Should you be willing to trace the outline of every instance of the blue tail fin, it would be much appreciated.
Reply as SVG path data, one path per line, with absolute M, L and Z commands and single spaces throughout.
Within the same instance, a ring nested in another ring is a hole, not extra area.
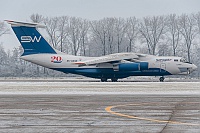
M 56 54 L 55 50 L 51 47 L 48 43 L 37 30 L 36 28 L 38 27 L 42 27 L 41 25 L 34 23 L 27 23 L 12 21 L 8 21 L 9 24 L 11 24 L 13 30 L 22 46 L 24 50 L 24 54 L 23 52 L 22 56 L 25 55 L 36 54 L 43 53 L 47 53 Z

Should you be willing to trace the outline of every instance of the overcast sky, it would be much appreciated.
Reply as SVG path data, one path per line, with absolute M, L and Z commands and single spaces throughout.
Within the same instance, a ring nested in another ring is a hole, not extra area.
M 0 0 L 0 21 L 7 19 L 12 20 L 25 21 L 29 21 L 30 14 L 37 13 L 46 16 L 52 17 L 56 16 L 60 16 L 64 15 L 84 18 L 92 20 L 97 20 L 106 17 L 121 17 L 126 18 L 132 16 L 136 16 L 137 18 L 141 18 L 146 16 L 167 15 L 173 13 L 180 15 L 184 13 L 196 13 L 200 11 L 200 0 Z M 18 46 L 19 44 L 12 33 L 11 35 L 7 35 L 0 38 L 0 42 L 3 42 L 5 49 L 11 49 Z

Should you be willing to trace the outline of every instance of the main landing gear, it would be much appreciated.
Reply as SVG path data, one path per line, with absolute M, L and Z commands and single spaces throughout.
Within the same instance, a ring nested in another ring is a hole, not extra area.
M 164 82 L 164 78 L 165 79 L 163 76 L 159 78 L 160 82 Z
M 108 79 L 106 78 L 101 78 L 101 82 L 107 82 Z
M 101 82 L 107 82 L 108 79 L 106 78 L 101 78 Z M 117 82 L 119 80 L 116 78 L 112 78 L 111 81 L 113 82 Z
M 112 78 L 111 81 L 113 82 L 117 82 L 119 80 L 116 78 Z

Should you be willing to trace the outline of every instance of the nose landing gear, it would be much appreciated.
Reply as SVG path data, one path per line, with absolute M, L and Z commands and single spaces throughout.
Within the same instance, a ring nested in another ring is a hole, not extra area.
M 164 82 L 164 78 L 165 79 L 163 76 L 159 78 L 160 82 Z

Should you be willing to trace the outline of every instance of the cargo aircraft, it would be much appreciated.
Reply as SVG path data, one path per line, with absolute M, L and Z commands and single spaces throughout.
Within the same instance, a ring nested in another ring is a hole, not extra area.
M 13 21 L 5 20 L 10 24 L 12 28 L 23 48 L 24 52 L 21 56 L 21 59 L 28 61 L 41 66 L 66 73 L 69 73 L 81 75 L 88 77 L 94 78 L 101 79 L 102 82 L 105 82 L 109 79 L 114 82 L 115 82 L 119 79 L 125 78 L 131 76 L 158 76 L 161 78 L 159 79 L 162 83 L 164 80 L 164 76 L 169 75 L 185 75 L 189 74 L 195 70 L 197 66 L 191 63 L 186 61 L 183 57 L 165 56 L 160 56 L 150 55 L 138 53 L 117 53 L 99 57 L 90 57 L 69 55 L 61 52 L 51 47 L 48 43 L 37 30 L 39 28 L 46 28 L 42 25 L 37 23 L 29 23 Z

